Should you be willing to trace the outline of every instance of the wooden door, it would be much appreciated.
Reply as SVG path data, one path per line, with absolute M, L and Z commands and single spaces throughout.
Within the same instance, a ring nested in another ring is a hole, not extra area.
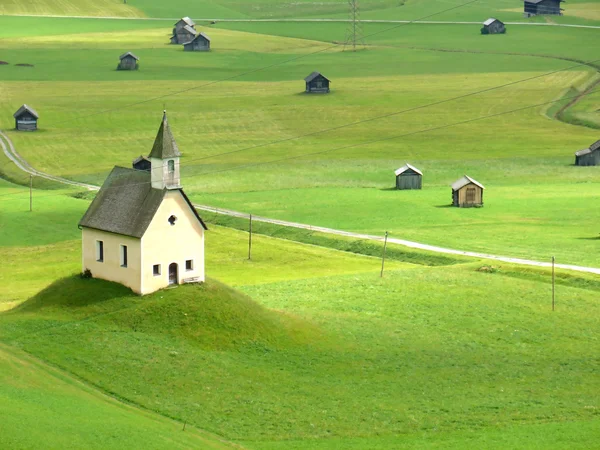
M 169 283 L 170 285 L 174 284 L 178 284 L 178 267 L 177 263 L 173 263 L 169 265 Z

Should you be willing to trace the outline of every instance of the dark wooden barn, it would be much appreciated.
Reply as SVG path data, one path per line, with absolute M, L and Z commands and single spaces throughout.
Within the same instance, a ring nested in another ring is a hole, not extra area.
M 132 162 L 132 167 L 137 170 L 148 171 L 152 170 L 151 169 L 151 164 L 150 159 L 144 156 L 141 155 Z
M 407 164 L 402 167 L 398 169 L 394 172 L 396 179 L 396 189 L 402 190 L 421 189 L 422 187 L 422 178 L 423 174 L 420 170 L 409 164 Z
M 564 0 L 524 0 L 524 16 L 529 17 L 537 15 L 562 15 L 563 10 L 560 6 Z
M 326 93 L 330 92 L 330 80 L 320 73 L 315 71 L 305 78 L 306 86 L 306 93 Z
M 116 70 L 138 70 L 138 64 L 139 58 L 131 52 L 123 53 L 120 57 L 120 62 Z
M 575 153 L 575 165 L 580 166 L 595 166 L 600 165 L 600 140 L 598 140 L 588 148 Z
M 189 42 L 183 44 L 184 46 L 184 51 L 210 51 L 210 47 L 211 41 L 208 36 L 201 32 Z
M 452 189 L 452 205 L 458 207 L 478 207 L 483 206 L 483 194 L 484 186 L 475 180 L 465 175 L 451 185 Z
M 187 24 L 179 28 L 173 28 L 173 36 L 171 36 L 171 44 L 184 44 L 190 41 L 195 38 L 198 33 L 195 25 L 187 25 Z M 180 21 L 176 23 L 180 23 Z
M 506 29 L 505 24 L 501 21 L 494 18 L 490 18 L 483 23 L 483 27 L 481 29 L 481 34 L 487 35 L 488 34 L 502 34 L 506 33 Z
M 16 130 L 21 131 L 33 131 L 37 130 L 37 123 L 39 116 L 35 110 L 28 106 L 29 105 L 24 104 L 15 112 L 13 116 L 15 119 L 15 126 Z

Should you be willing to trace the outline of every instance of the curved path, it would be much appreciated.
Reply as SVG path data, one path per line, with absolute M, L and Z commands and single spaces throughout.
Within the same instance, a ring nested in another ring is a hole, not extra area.
M 315 22 L 343 23 L 351 21 L 347 19 L 312 18 L 300 19 L 237 19 L 215 18 L 196 18 L 192 20 L 200 22 L 219 22 L 266 23 L 292 23 Z M 181 18 L 165 18 L 131 17 L 101 16 L 51 15 L 35 15 L 13 14 L 8 14 L 5 16 L 24 17 L 38 17 L 61 18 L 88 19 L 111 20 L 131 20 L 154 21 L 176 21 Z M 481 25 L 481 22 L 461 21 L 456 21 L 396 20 L 362 19 L 362 23 L 402 24 L 446 24 L 469 25 Z M 600 29 L 600 26 L 586 25 L 549 23 L 517 22 L 504 22 L 508 25 L 543 26 L 579 28 Z
M 439 253 L 471 257 L 537 267 L 552 267 L 552 263 L 504 256 L 445 248 L 396 238 L 389 238 L 387 242 L 407 247 Z M 0 131 L 0 144 L 5 155 L 16 164 L 18 168 L 32 175 L 72 186 L 81 187 L 91 190 L 98 190 L 99 186 L 74 181 L 40 172 L 27 163 L 23 157 L 18 154 L 12 142 L 4 132 Z M 353 238 L 376 241 L 383 241 L 383 237 L 373 235 L 357 233 L 334 229 L 252 215 L 253 221 L 300 229 Z M 199 204 L 193 204 L 196 209 L 234 217 L 249 219 L 250 215 L 246 213 Z M 588 273 L 600 274 L 600 268 L 563 264 L 555 264 L 556 268 Z

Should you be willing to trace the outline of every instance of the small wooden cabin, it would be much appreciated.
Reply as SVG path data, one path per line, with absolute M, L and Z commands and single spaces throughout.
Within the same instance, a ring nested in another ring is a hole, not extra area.
M 306 93 L 330 93 L 330 83 L 332 82 L 319 72 L 315 71 L 305 78 L 306 86 Z
M 564 0 L 524 0 L 524 16 L 529 17 L 537 15 L 562 15 L 563 10 L 560 6 Z
M 588 148 L 575 153 L 575 165 L 580 166 L 595 166 L 600 165 L 600 139 L 594 143 Z
M 403 190 L 422 189 L 422 178 L 423 174 L 420 170 L 409 164 L 407 164 L 402 167 L 398 169 L 394 172 L 396 179 L 396 189 Z
M 505 24 L 501 21 L 494 18 L 490 18 L 484 22 L 481 30 L 481 34 L 487 35 L 488 34 L 502 34 L 506 33 L 506 29 Z
M 484 186 L 475 180 L 466 175 L 465 175 L 451 185 L 452 189 L 452 205 L 458 207 L 479 207 L 483 206 L 483 194 Z
M 138 70 L 138 64 L 139 58 L 131 52 L 123 53 L 120 57 L 120 62 L 116 70 Z
M 186 25 L 180 29 L 174 30 L 174 34 L 171 38 L 171 44 L 183 44 L 187 43 L 191 41 L 195 38 L 198 33 L 194 27 Z
M 33 131 L 37 130 L 37 120 L 40 118 L 36 111 L 32 108 L 25 104 L 24 104 L 12 115 L 15 119 L 15 126 L 16 130 L 21 131 Z
M 184 51 L 210 51 L 210 45 L 211 41 L 209 37 L 201 32 L 189 42 L 184 43 Z
M 144 171 L 150 171 L 151 169 L 151 163 L 150 159 L 144 156 L 140 155 L 139 157 L 134 160 L 133 159 L 132 165 L 133 169 Z

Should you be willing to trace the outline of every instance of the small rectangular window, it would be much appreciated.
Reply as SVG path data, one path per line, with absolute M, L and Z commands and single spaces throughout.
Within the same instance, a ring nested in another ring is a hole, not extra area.
M 186 260 L 186 271 L 192 271 L 193 269 L 193 260 Z
M 161 275 L 161 266 L 160 264 L 157 264 L 153 265 L 153 274 L 154 276 L 158 276 Z
M 96 241 L 96 260 L 99 262 L 103 262 L 104 258 L 104 252 L 103 241 Z
M 127 246 L 123 245 L 120 246 L 121 254 L 121 267 L 125 267 L 125 269 L 128 265 L 128 250 Z

